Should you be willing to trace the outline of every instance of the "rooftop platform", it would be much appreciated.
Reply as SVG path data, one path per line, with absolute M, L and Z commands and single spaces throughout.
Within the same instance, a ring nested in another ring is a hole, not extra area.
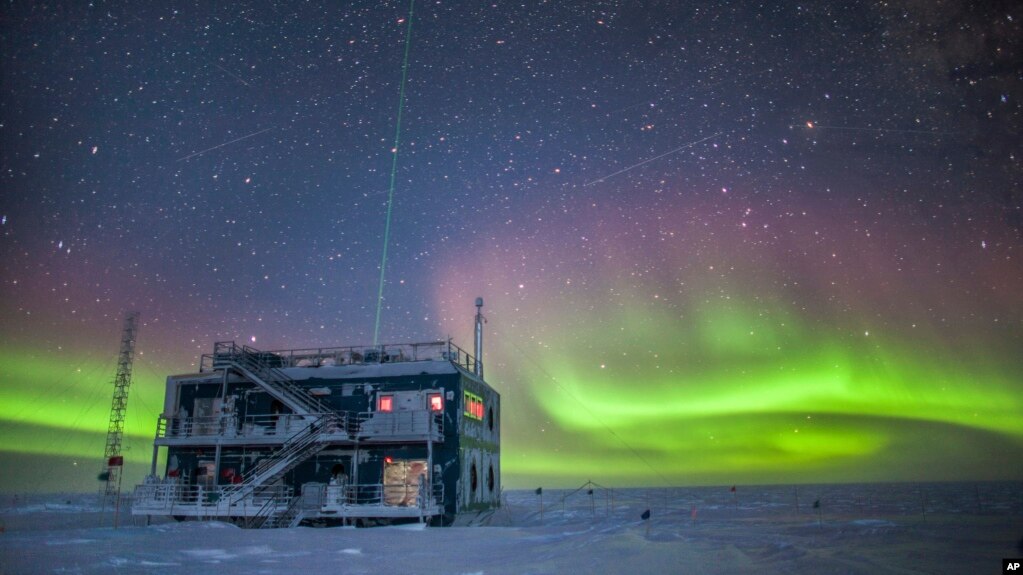
M 213 372 L 219 359 L 242 353 L 252 354 L 270 367 L 278 369 L 297 368 L 330 368 L 346 366 L 350 368 L 402 364 L 409 364 L 409 373 L 419 373 L 412 364 L 419 364 L 423 371 L 431 372 L 424 364 L 441 362 L 453 365 L 472 373 L 475 367 L 476 358 L 448 340 L 416 343 L 383 344 L 375 346 L 357 346 L 263 351 L 229 342 L 216 342 L 213 354 L 203 354 L 200 364 L 200 373 Z M 289 370 L 289 375 L 296 373 Z

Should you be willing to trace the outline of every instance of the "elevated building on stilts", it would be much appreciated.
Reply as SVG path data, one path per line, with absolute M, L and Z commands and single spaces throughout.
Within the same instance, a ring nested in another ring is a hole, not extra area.
M 133 515 L 226 520 L 248 527 L 286 527 L 300 524 L 369 525 L 421 520 L 436 525 L 467 524 L 482 520 L 500 504 L 500 395 L 483 379 L 481 299 L 477 299 L 475 354 L 470 354 L 449 341 L 321 349 L 263 351 L 231 342 L 216 342 L 212 353 L 203 356 L 198 373 L 168 376 L 163 414 L 158 419 L 151 472 L 144 483 L 135 488 Z M 165 462 L 161 475 L 157 461 Z

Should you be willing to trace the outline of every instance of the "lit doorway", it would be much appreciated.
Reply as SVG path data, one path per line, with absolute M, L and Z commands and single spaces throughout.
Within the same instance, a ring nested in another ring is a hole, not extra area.
M 428 460 L 409 460 L 385 459 L 384 468 L 384 486 L 383 501 L 385 505 L 413 507 L 419 505 L 419 493 L 420 477 L 429 490 L 428 471 Z

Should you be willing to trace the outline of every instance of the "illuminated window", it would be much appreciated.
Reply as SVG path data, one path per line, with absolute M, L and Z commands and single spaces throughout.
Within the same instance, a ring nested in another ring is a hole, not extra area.
M 392 395 L 381 395 L 378 399 L 378 411 L 383 412 L 389 412 L 393 411 L 393 399 L 394 399 Z
M 466 391 L 463 396 L 463 412 L 465 416 L 474 419 L 479 420 L 483 419 L 484 408 L 482 398 L 470 392 Z
M 432 411 L 443 411 L 443 400 L 441 394 L 437 393 L 432 393 L 428 395 L 428 399 L 429 409 Z

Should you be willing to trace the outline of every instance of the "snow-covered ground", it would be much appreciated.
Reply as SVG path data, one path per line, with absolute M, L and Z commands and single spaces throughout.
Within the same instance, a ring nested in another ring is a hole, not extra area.
M 156 522 L 146 528 L 126 514 L 116 530 L 110 510 L 101 511 L 94 495 L 3 495 L 0 504 L 0 574 L 39 573 L 180 573 L 205 572 L 221 574 L 296 573 L 437 573 L 441 574 L 688 573 L 1000 573 L 1001 558 L 1023 556 L 1023 484 L 911 484 L 762 487 L 666 489 L 605 489 L 590 485 L 577 490 L 544 490 L 542 519 L 539 498 L 533 491 L 512 491 L 487 527 L 424 528 L 418 525 L 380 528 L 245 530 L 219 522 Z M 650 520 L 640 517 L 649 508 Z

